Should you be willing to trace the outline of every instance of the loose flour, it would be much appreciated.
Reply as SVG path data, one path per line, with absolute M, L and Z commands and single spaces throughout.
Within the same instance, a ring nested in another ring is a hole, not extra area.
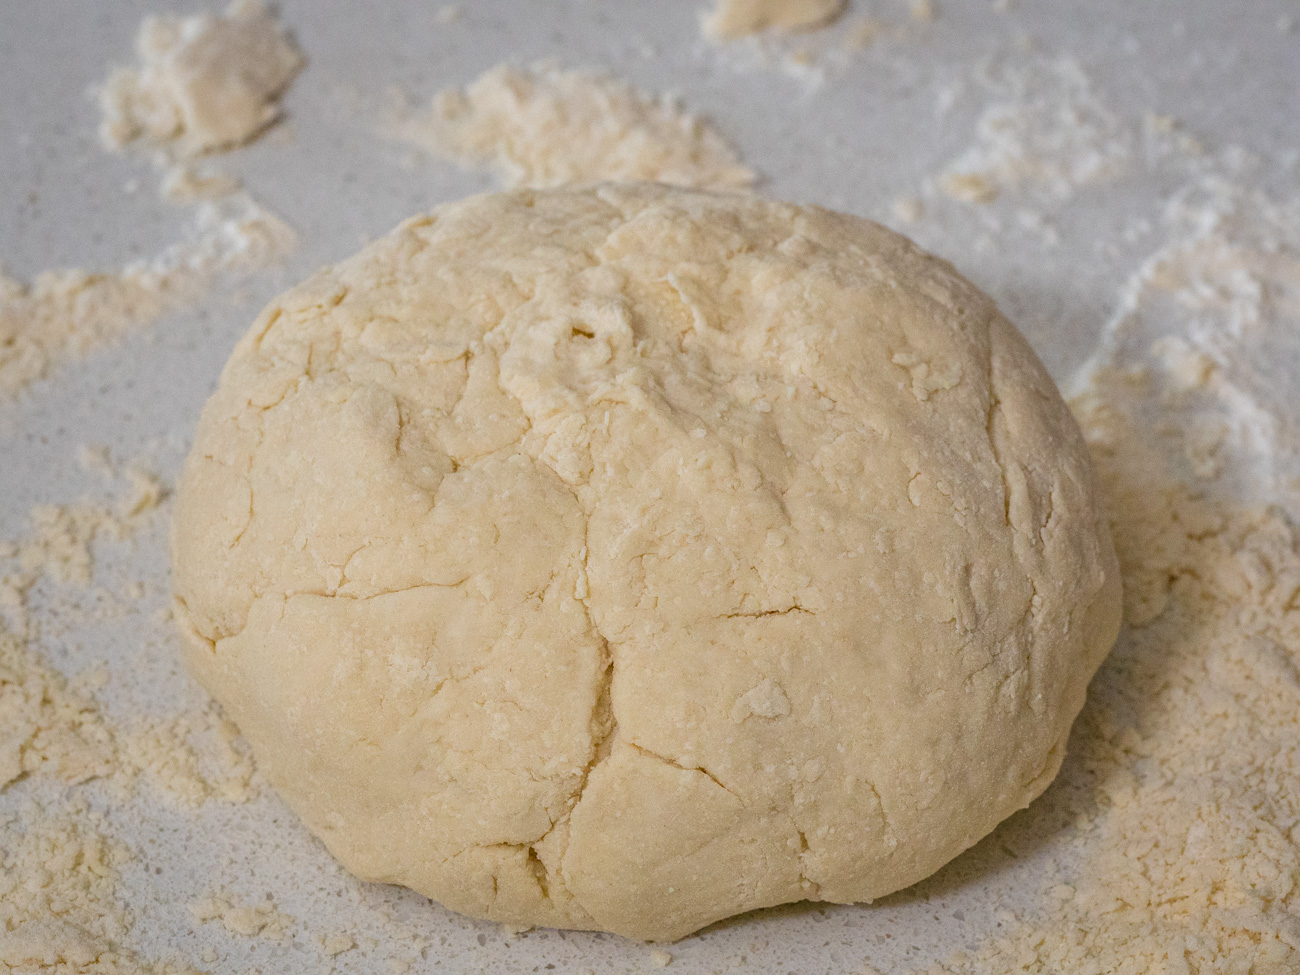
M 0 273 L 0 400 L 16 396 L 66 361 L 82 357 L 92 349 L 199 299 L 220 275 L 253 273 L 285 257 L 296 245 L 296 234 L 285 222 L 245 196 L 199 205 L 185 239 L 151 260 L 134 262 L 119 271 L 91 272 L 80 269 L 45 271 L 27 285 Z
M 429 111 L 400 110 L 387 129 L 393 135 L 464 166 L 490 168 L 506 187 L 525 186 L 540 188 L 599 180 L 649 180 L 694 188 L 743 189 L 754 183 L 756 176 L 710 122 L 667 99 L 650 97 L 606 73 L 564 69 L 545 63 L 527 70 L 504 65 L 491 69 L 465 89 L 440 92 Z
M 1067 198 L 1083 185 L 1115 179 L 1123 172 L 1133 152 L 1134 133 L 1103 104 L 1077 62 L 1068 57 L 1056 58 L 1033 57 L 1010 64 L 999 64 L 983 72 L 977 81 L 991 96 L 976 125 L 977 142 L 952 162 L 939 179 L 939 188 L 954 199 L 974 203 L 990 202 L 1002 191 L 1025 190 L 1054 199 Z

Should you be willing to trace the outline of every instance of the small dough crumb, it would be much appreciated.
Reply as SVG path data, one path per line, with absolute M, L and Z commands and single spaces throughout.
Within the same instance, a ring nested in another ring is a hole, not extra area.
M 178 164 L 168 169 L 164 174 L 160 188 L 160 196 L 166 201 L 179 204 L 215 199 L 238 192 L 241 187 L 239 179 L 227 173 L 202 170 L 192 164 Z
M 118 888 L 119 868 L 132 859 L 130 850 L 103 833 L 104 817 L 79 799 L 60 807 L 29 805 L 19 816 L 0 822 L 0 970 L 43 971 L 65 975 L 127 975 L 146 971 L 154 975 L 193 975 L 192 970 L 153 962 L 122 946 L 133 920 Z
M 671 964 L 673 956 L 670 952 L 660 949 L 651 950 L 650 956 L 651 962 L 655 967 L 664 968 Z
M 971 173 L 947 172 L 942 175 L 939 182 L 940 189 L 949 197 L 960 202 L 979 204 L 992 203 L 998 197 L 998 189 L 981 173 Z
M 787 696 L 779 684 L 768 678 L 764 678 L 760 683 L 737 699 L 731 711 L 731 717 L 734 722 L 740 723 L 750 716 L 773 719 L 790 714 L 790 704 Z
M 131 731 L 117 737 L 122 771 L 130 777 L 141 773 L 156 788 L 181 804 L 196 807 L 211 799 L 234 803 L 248 802 L 255 794 L 253 761 L 232 722 L 209 708 L 195 714 L 183 714 L 169 720 L 142 722 Z
M 352 935 L 341 933 L 328 934 L 322 938 L 322 952 L 329 957 L 335 957 L 356 948 L 356 943 Z
M 303 65 L 305 59 L 287 32 L 259 0 L 235 0 L 219 18 L 206 14 L 183 18 L 168 14 L 144 19 L 136 41 L 140 67 L 115 69 L 100 90 L 101 139 L 109 149 L 119 150 L 138 140 L 153 148 L 164 148 L 183 158 L 229 149 L 249 141 L 281 117 L 279 100 Z
M 672 101 L 648 97 L 620 80 L 601 72 L 567 70 L 545 63 L 526 70 L 504 65 L 491 69 L 462 91 L 453 89 L 437 94 L 430 112 L 404 112 L 391 124 L 391 134 L 468 168 L 489 166 L 505 186 L 542 188 L 600 180 L 647 180 L 695 188 L 742 189 L 754 184 L 756 176 L 708 120 L 691 113 Z
M 46 666 L 20 638 L 0 626 L 0 790 L 24 775 L 45 774 L 72 785 L 111 773 L 115 767 L 113 738 L 92 698 L 81 688 Z
M 230 895 L 222 893 L 209 895 L 191 903 L 188 910 L 199 922 L 219 922 L 229 933 L 245 937 L 257 937 L 273 940 L 282 940 L 287 937 L 295 921 L 293 917 L 279 911 L 270 899 L 252 904 L 241 904 Z
M 729 41 L 770 29 L 782 32 L 807 31 L 827 26 L 841 15 L 848 0 L 718 0 L 716 6 L 701 20 L 705 35 L 716 41 Z
M 892 209 L 895 219 L 903 223 L 914 223 L 922 219 L 925 215 L 925 208 L 922 200 L 915 197 L 904 197 L 895 202 Z

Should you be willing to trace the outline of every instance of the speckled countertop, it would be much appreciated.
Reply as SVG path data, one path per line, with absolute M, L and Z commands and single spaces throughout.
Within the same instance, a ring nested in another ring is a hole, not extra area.
M 849 211 L 888 223 L 947 259 L 998 300 L 1066 389 L 1104 341 L 1103 356 L 1147 356 L 1122 325 L 1143 266 L 1196 220 L 1221 215 L 1229 235 L 1263 234 L 1262 250 L 1296 246 L 1300 7 L 1286 0 L 1063 3 L 938 0 L 934 20 L 915 19 L 903 0 L 855 0 L 839 25 L 794 39 L 742 41 L 720 49 L 701 38 L 695 0 L 474 0 L 450 23 L 436 3 L 287 0 L 280 7 L 309 61 L 286 98 L 287 121 L 256 143 L 221 159 L 253 196 L 296 229 L 301 243 L 284 265 L 226 283 L 198 302 L 56 371 L 14 402 L 0 402 L 0 538 L 20 537 L 31 506 L 108 495 L 112 485 L 77 461 L 82 444 L 105 444 L 116 459 L 142 458 L 167 480 L 175 476 L 199 412 L 231 347 L 264 302 L 320 265 L 346 256 L 408 215 L 492 186 L 491 178 L 423 157 L 379 136 L 375 122 L 393 87 L 421 100 L 499 63 L 553 58 L 570 67 L 607 67 L 648 92 L 672 92 L 712 119 L 762 178 L 760 193 Z M 211 801 L 193 810 L 142 788 L 127 802 L 89 786 L 80 791 L 136 856 L 121 869 L 124 895 L 134 917 L 130 941 L 148 958 L 172 957 L 215 973 L 462 971 L 641 971 L 665 959 L 613 936 L 537 931 L 521 935 L 457 917 L 411 892 L 351 881 L 271 792 L 242 805 Z M 20 281 L 52 267 L 114 268 L 157 253 L 184 233 L 190 211 L 157 198 L 158 173 L 144 158 L 106 154 L 95 135 L 99 111 L 87 92 L 114 64 L 127 63 L 140 18 L 165 9 L 189 14 L 199 6 L 146 0 L 48 0 L 0 5 L 0 261 Z M 844 972 L 909 970 L 997 932 L 1000 909 L 1028 897 L 1046 864 L 1070 854 L 1051 839 L 1012 849 L 997 832 L 932 879 L 870 908 L 798 905 L 726 922 L 670 948 L 672 971 Z M 32 594 L 35 607 L 83 606 L 44 638 L 40 651 L 69 676 L 103 669 L 99 700 L 112 720 L 167 716 L 202 705 L 203 695 L 179 669 L 168 624 L 165 516 L 148 521 L 132 544 L 97 544 L 95 588 L 74 595 L 42 582 Z M 1300 415 L 1286 384 L 1300 379 L 1294 334 L 1281 329 L 1300 314 L 1292 291 L 1277 298 L 1272 328 L 1236 323 L 1262 378 L 1247 392 L 1272 425 L 1267 443 L 1241 459 L 1226 488 L 1290 505 L 1295 487 L 1285 438 Z M 187 905 L 220 887 L 252 902 L 270 899 L 296 922 L 285 938 L 243 937 L 197 921 Z M 998 195 L 979 205 L 945 193 L 943 174 L 977 168 L 994 174 Z M 0 793 L 0 816 L 34 799 L 58 804 L 70 791 L 57 783 L 25 781 Z M 847 41 L 865 15 L 882 25 L 874 41 L 859 51 Z M 330 959 L 320 939 L 343 930 L 357 946 Z M 1237 202 L 1203 206 L 1199 196 L 1217 191 Z M 143 599 L 120 595 L 143 581 Z

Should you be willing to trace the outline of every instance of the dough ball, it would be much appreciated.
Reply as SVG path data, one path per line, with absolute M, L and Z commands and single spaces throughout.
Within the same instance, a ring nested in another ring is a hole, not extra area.
M 605 930 L 640 939 L 674 939 L 734 913 L 803 899 L 863 903 L 923 879 L 1039 794 L 1058 772 L 1071 723 L 1119 625 L 1119 575 L 1085 447 L 1052 382 L 1014 326 L 950 267 L 875 223 L 810 207 L 645 184 L 481 195 L 419 217 L 274 301 L 237 347 L 204 411 L 179 490 L 173 536 L 177 604 L 188 666 L 241 726 L 269 780 L 333 853 L 359 877 L 409 886 L 460 912 L 508 923 Z

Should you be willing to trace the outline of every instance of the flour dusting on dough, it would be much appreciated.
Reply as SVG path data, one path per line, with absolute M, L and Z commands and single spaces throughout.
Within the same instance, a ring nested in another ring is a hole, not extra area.
M 431 111 L 403 113 L 389 126 L 393 135 L 466 167 L 489 166 L 505 186 L 549 187 L 601 180 L 647 180 L 695 188 L 740 189 L 753 185 L 756 176 L 710 122 L 667 99 L 650 97 L 606 73 L 564 69 L 545 63 L 527 70 L 504 65 L 491 69 L 464 90 L 445 90 L 435 97 Z
M 184 157 L 224 150 L 248 142 L 281 116 L 280 98 L 304 64 L 303 56 L 286 31 L 259 0 L 235 0 L 221 17 L 204 14 L 183 18 L 172 15 L 148 16 L 141 25 L 136 44 L 140 66 L 114 69 L 100 90 L 101 139 L 109 149 L 119 150 L 136 141 Z
M 727 41 L 768 30 L 787 32 L 813 30 L 830 24 L 841 15 L 847 4 L 847 0 L 717 0 L 715 7 L 701 20 L 704 33 L 713 40 Z
M 79 358 L 94 348 L 199 299 L 221 274 L 254 272 L 285 257 L 296 245 L 296 234 L 286 223 L 248 198 L 236 198 L 199 205 L 186 238 L 151 260 L 135 262 L 118 271 L 98 273 L 79 269 L 44 271 L 28 285 L 0 273 L 0 400 L 12 398 L 67 360 Z

